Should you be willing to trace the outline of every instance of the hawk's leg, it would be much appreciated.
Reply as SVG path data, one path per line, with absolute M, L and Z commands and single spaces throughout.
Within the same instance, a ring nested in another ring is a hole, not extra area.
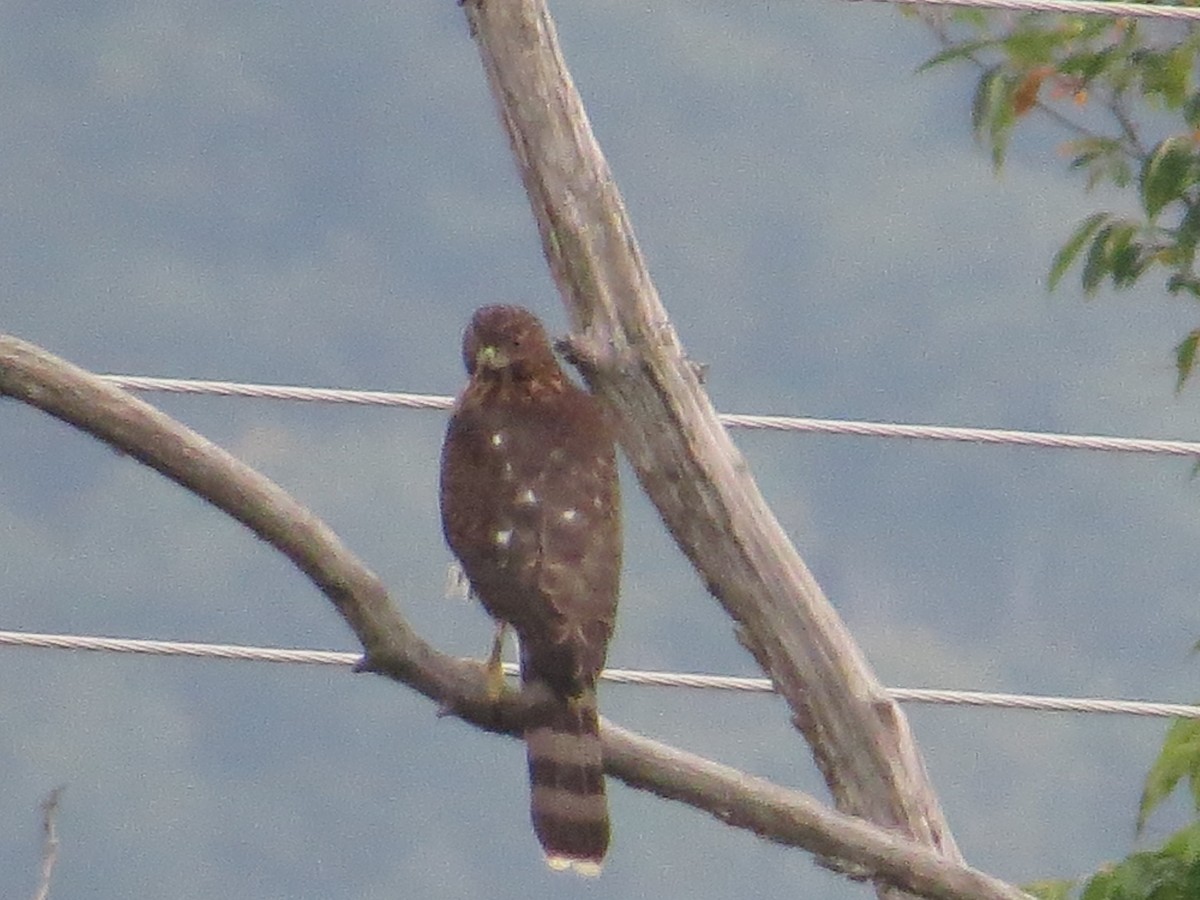
M 497 622 L 490 653 L 486 665 L 487 688 L 488 696 L 493 700 L 497 700 L 503 695 L 505 679 L 502 663 L 502 654 L 507 625 L 501 622 Z

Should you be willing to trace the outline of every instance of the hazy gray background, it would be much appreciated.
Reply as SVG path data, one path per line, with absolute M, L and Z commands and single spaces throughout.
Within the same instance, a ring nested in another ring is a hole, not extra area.
M 460 387 L 459 334 L 471 310 L 486 301 L 525 302 L 561 333 L 563 318 L 460 11 L 451 0 L 353 3 L 88 0 L 0 6 L 0 326 L 97 371 L 448 393 Z M 1043 278 L 1053 251 L 1082 215 L 1121 198 L 1084 197 L 1054 153 L 1055 134 L 1033 128 L 998 180 L 969 136 L 970 72 L 911 73 L 934 48 L 922 29 L 885 4 L 589 1 L 554 5 L 566 53 L 624 194 L 661 294 L 722 410 L 1195 438 L 1195 388 L 1175 399 L 1169 351 L 1196 312 L 1152 290 L 1084 305 L 1073 284 L 1048 297 Z M 39 863 L 38 802 L 65 783 L 55 897 L 400 898 L 869 896 L 790 852 L 613 782 L 614 847 L 603 879 L 586 884 L 545 873 L 528 822 L 521 746 L 436 717 L 432 704 L 384 680 L 335 670 L 0 648 L 0 896 L 31 895 Z M 777 513 L 887 684 L 1194 700 L 1200 491 L 1187 461 L 843 438 L 737 434 Z M 248 533 L 153 473 L 29 409 L 0 403 L 0 628 L 355 649 L 329 603 Z M 971 863 L 1013 881 L 1086 872 L 1129 849 L 1138 789 L 1166 726 L 1160 721 L 911 707 L 913 724 L 958 839 Z M 434 500 L 443 414 L 155 395 L 153 401 L 271 476 L 324 517 L 378 571 L 423 634 L 453 653 L 483 654 L 490 630 L 479 609 L 441 598 L 446 562 Z M 753 673 L 754 667 L 629 480 L 624 607 L 610 661 L 617 666 Z M 824 796 L 808 755 L 774 699 L 608 686 L 601 704 L 621 724 Z

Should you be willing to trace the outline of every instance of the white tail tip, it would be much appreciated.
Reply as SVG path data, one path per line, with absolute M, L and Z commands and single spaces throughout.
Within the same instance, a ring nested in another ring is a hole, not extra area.
M 573 871 L 577 874 L 588 878 L 600 876 L 602 869 L 602 864 L 597 861 L 564 856 L 546 856 L 546 863 L 549 868 L 555 871 Z

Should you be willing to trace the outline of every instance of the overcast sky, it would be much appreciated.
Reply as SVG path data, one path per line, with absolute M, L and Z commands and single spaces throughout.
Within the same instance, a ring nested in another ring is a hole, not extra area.
M 461 385 L 458 335 L 476 305 L 520 301 L 561 332 L 566 324 L 459 8 L 451 0 L 353 3 L 88 0 L 0 6 L 0 327 L 99 372 L 452 393 Z M 1044 129 L 1019 139 L 1001 178 L 969 136 L 970 72 L 912 73 L 935 48 L 919 25 L 885 4 L 599 0 L 554 5 L 565 52 L 625 198 L 660 293 L 721 410 L 1194 439 L 1196 389 L 1174 397 L 1170 351 L 1195 314 L 1154 286 L 1085 304 L 1073 282 L 1049 296 L 1043 281 L 1052 253 L 1082 216 L 1128 200 L 1081 193 Z M 431 703 L 379 678 L 337 670 L 0 648 L 0 896 L 30 896 L 39 867 L 38 803 L 64 783 L 55 897 L 464 898 L 870 896 L 793 851 L 771 845 L 694 812 L 609 783 L 615 838 L 604 878 L 587 886 L 544 871 L 530 827 L 521 745 L 438 717 Z M 1194 700 L 1200 489 L 1186 460 L 830 437 L 735 434 L 776 513 L 887 685 Z M 0 628 L 355 650 L 353 639 L 326 599 L 246 531 L 153 473 L 34 411 L 0 402 Z M 1083 874 L 1130 850 L 1139 785 L 1166 728 L 1162 721 L 909 707 L 913 726 L 957 839 L 971 864 L 1012 881 Z M 447 561 L 434 499 L 443 414 L 155 395 L 148 398 L 270 476 L 327 520 L 385 581 L 421 633 L 449 652 L 482 656 L 491 630 L 480 609 L 441 597 Z M 628 478 L 626 572 L 613 666 L 755 674 L 753 663 Z M 615 722 L 825 797 L 808 753 L 774 699 L 608 685 L 600 703 Z

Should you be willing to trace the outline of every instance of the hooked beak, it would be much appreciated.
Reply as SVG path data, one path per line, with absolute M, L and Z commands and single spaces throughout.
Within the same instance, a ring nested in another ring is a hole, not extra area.
M 502 369 L 508 366 L 510 362 L 509 357 L 501 350 L 496 346 L 485 345 L 478 350 L 476 354 L 476 367 L 481 368 L 497 370 Z

